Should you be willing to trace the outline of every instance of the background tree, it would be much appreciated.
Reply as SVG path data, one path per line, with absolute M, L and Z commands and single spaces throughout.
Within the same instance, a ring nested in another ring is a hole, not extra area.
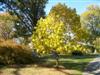
M 12 16 L 8 13 L 3 13 L 1 14 L 0 15 L 0 38 L 5 39 L 5 40 L 10 39 L 14 37 L 14 32 L 13 34 L 14 30 L 14 20 L 18 19 L 14 16 Z
M 97 39 L 93 41 L 94 45 L 94 46 L 97 50 L 97 52 L 100 52 L 100 37 L 97 37 L 99 38 L 95 38 Z
M 0 0 L 3 9 L 6 8 L 6 10 L 10 12 L 10 14 L 15 15 L 20 19 L 16 21 L 16 23 L 15 27 L 17 31 L 16 32 L 18 36 L 28 36 L 32 34 L 33 29 L 36 25 L 38 19 L 40 19 L 40 17 L 45 17 L 45 11 L 44 13 L 45 4 L 46 4 L 48 0 Z
M 64 24 L 66 29 L 65 36 L 66 38 L 65 39 L 67 43 L 68 41 L 74 39 L 72 38 L 76 39 L 80 39 L 77 37 L 77 34 L 79 34 L 81 27 L 80 20 L 80 16 L 78 15 L 77 14 L 75 9 L 70 9 L 72 8 L 67 7 L 67 5 L 59 3 L 57 5 L 53 6 L 49 14 L 52 15 L 59 15 L 60 17 L 59 18 Z
M 60 16 L 49 15 L 44 19 L 42 19 L 42 18 L 38 21 L 36 29 L 37 30 L 33 32 L 32 38 L 33 46 L 37 52 L 42 54 L 44 53 L 48 53 L 53 52 L 51 51 L 57 52 L 61 54 L 63 53 L 65 53 L 63 54 L 68 53 L 68 54 L 74 51 L 82 52 L 86 52 L 88 50 L 81 44 L 76 43 L 78 42 L 70 41 L 69 43 L 65 43 L 65 39 L 66 37 L 64 35 L 66 31 L 66 29 L 64 24 L 60 19 L 59 20 Z
M 33 42 L 34 47 L 37 51 L 41 53 L 42 52 L 48 52 L 52 50 L 53 49 L 58 52 L 63 53 L 67 52 L 68 54 L 68 50 L 70 52 L 73 50 L 77 50 L 77 49 L 81 51 L 84 47 L 85 46 L 81 46 L 78 42 L 80 42 L 79 39 L 82 38 L 83 35 L 79 35 L 79 33 L 83 32 L 82 31 L 80 23 L 80 18 L 76 13 L 76 11 L 70 8 L 67 8 L 67 6 L 63 4 L 59 4 L 61 3 L 58 4 L 52 8 L 48 16 L 44 19 L 40 19 L 38 22 L 36 29 L 37 30 L 33 32 L 32 40 Z M 75 49 L 76 44 L 80 46 L 76 48 Z M 73 44 L 73 48 L 72 46 Z M 63 11 L 60 11 L 61 10 Z
M 86 29 L 87 34 L 88 32 L 89 37 L 86 41 L 91 45 L 93 46 L 93 41 L 95 41 L 97 37 L 100 37 L 100 7 L 96 5 L 91 5 L 86 9 L 88 10 L 84 12 L 81 16 L 81 22 L 83 29 Z

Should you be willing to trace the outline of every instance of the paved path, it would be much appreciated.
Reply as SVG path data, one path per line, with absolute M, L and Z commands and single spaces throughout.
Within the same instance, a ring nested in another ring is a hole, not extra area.
M 91 62 L 89 64 L 86 68 L 84 73 L 82 74 L 85 75 L 100 75 L 100 56 L 99 56 L 96 58 Z

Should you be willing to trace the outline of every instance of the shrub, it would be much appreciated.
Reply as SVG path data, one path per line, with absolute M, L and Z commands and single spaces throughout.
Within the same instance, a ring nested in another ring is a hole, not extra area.
M 75 50 L 74 52 L 73 50 L 71 54 L 74 56 L 83 56 L 84 52 L 83 54 L 82 51 Z
M 12 64 L 27 64 L 32 63 L 37 60 L 34 59 L 37 59 L 32 56 L 32 50 L 29 48 L 23 45 L 19 45 L 14 42 L 11 40 L 3 41 L 5 40 L 1 41 L 0 42 L 0 64 L 5 64 L 3 65 Z

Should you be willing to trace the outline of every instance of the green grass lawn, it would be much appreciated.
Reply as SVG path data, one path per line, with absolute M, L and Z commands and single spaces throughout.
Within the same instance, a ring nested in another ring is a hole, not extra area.
M 60 58 L 59 58 L 59 65 L 64 68 L 64 69 L 73 70 L 77 71 L 79 73 L 79 75 L 82 74 L 83 71 L 84 71 L 85 68 L 85 69 L 89 62 L 92 61 L 97 56 L 97 54 L 94 54 L 94 55 L 85 55 L 85 56 L 67 56 L 67 55 L 60 55 Z M 51 58 L 50 56 L 48 56 L 44 58 L 46 59 L 46 63 L 44 63 L 44 65 L 46 65 L 47 67 L 53 67 L 55 65 L 55 60 Z M 42 64 L 43 64 L 43 63 Z
M 54 67 L 55 65 L 55 60 L 49 56 L 46 56 L 41 59 L 46 60 L 44 61 L 39 62 L 37 65 L 30 64 L 32 65 L 28 64 L 31 66 L 27 66 L 25 65 L 24 67 L 20 67 L 22 66 L 15 68 L 17 67 L 13 68 L 15 67 L 8 67 L 10 66 L 3 67 L 0 69 L 0 73 L 3 73 L 1 74 L 0 75 L 82 75 L 82 73 L 87 65 L 88 65 L 88 63 L 94 59 L 97 55 L 93 55 L 79 56 L 72 56 L 60 55 L 59 62 L 60 60 L 60 68 L 58 69 Z

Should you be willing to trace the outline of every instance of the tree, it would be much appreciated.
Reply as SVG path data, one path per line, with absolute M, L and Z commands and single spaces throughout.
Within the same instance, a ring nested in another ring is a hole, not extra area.
M 63 22 L 58 19 L 60 17 L 58 16 L 54 16 L 48 15 L 45 19 L 41 18 L 38 22 L 37 24 L 36 31 L 33 32 L 32 39 L 33 44 L 34 48 L 38 51 L 36 52 L 43 53 L 49 53 L 53 50 L 57 51 L 58 53 L 60 49 L 61 50 L 64 50 L 62 49 L 63 47 L 63 34 L 65 29 L 64 24 Z
M 68 47 L 68 43 L 69 44 L 72 42 L 74 42 L 73 46 L 75 46 L 81 39 L 82 38 L 83 38 L 83 34 L 80 32 L 84 32 L 85 31 L 81 29 L 80 21 L 80 17 L 77 15 L 75 10 L 68 8 L 66 7 L 68 6 L 58 3 L 60 4 L 58 4 L 52 8 L 49 14 L 46 18 L 47 19 L 40 19 L 38 22 L 36 29 L 35 33 L 34 31 L 33 34 L 32 39 L 34 47 L 38 52 L 48 52 L 52 50 L 52 49 L 57 51 L 58 52 L 63 53 L 68 51 L 69 48 L 70 52 L 74 49 L 70 44 Z M 82 35 L 78 34 L 81 33 Z M 87 36 L 84 37 L 85 39 Z M 78 47 L 77 49 L 79 49 Z M 82 50 L 81 48 L 80 50 Z M 61 10 L 63 11 L 60 11 Z
M 95 38 L 97 39 L 93 41 L 94 45 L 98 52 L 100 52 L 100 37 L 97 37 L 99 38 Z
M 86 33 L 87 32 L 89 36 L 87 40 L 86 41 L 93 46 L 93 41 L 96 40 L 97 37 L 100 37 L 100 6 L 95 5 L 91 5 L 86 9 L 88 10 L 84 12 L 81 16 L 81 22 L 83 29 L 86 29 Z
M 36 25 L 38 19 L 39 21 L 40 17 L 45 17 L 45 11 L 44 13 L 45 4 L 46 4 L 48 0 L 0 0 L 1 4 L 3 3 L 3 9 L 6 8 L 6 10 L 10 12 L 10 14 L 15 15 L 20 19 L 16 21 L 16 23 L 15 27 L 17 30 L 17 32 L 16 33 L 20 36 L 27 36 L 31 35 L 33 30 Z
M 52 15 L 59 15 L 60 17 L 59 18 L 64 24 L 66 29 L 65 36 L 66 38 L 65 39 L 66 41 L 71 40 L 74 38 L 75 39 L 79 39 L 77 35 L 78 35 L 81 29 L 80 18 L 79 14 L 78 16 L 75 9 L 70 9 L 72 8 L 67 7 L 67 5 L 59 3 L 57 5 L 53 6 L 49 14 Z
M 14 36 L 14 32 L 13 34 L 14 30 L 13 32 L 14 28 L 14 20 L 18 19 L 14 16 L 12 16 L 8 13 L 3 13 L 1 14 L 0 15 L 0 38 L 7 40 L 5 39 L 10 39 Z

